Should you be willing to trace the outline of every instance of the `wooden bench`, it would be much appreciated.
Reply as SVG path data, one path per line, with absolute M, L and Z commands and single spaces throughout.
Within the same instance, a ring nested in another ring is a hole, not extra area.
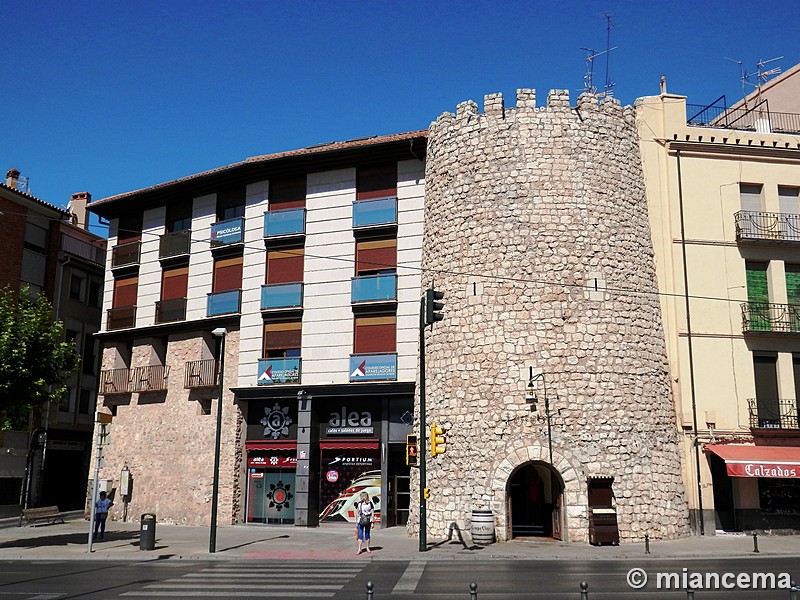
M 62 513 L 57 506 L 46 506 L 48 507 L 43 507 L 24 509 L 20 518 L 19 526 L 22 526 L 23 521 L 27 524 L 31 524 L 40 521 L 49 521 L 50 525 L 59 521 L 64 524 L 64 515 L 67 513 Z

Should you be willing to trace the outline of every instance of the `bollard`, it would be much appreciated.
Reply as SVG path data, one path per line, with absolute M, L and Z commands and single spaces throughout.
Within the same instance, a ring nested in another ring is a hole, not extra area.
M 649 534 L 645 534 L 645 554 L 650 554 L 649 538 Z
M 366 585 L 367 593 L 367 600 L 373 600 L 373 595 L 374 585 L 372 581 L 368 581 Z
M 580 583 L 580 590 L 581 588 L 580 599 L 583 600 L 588 600 L 588 586 L 587 582 L 584 581 Z
M 760 553 L 758 546 L 758 538 L 757 534 L 753 534 L 753 542 L 754 546 L 753 553 Z
M 473 583 L 470 584 L 470 600 L 477 600 L 478 596 L 477 595 L 477 584 L 473 582 Z
M 792 581 L 791 584 L 790 593 L 790 597 L 789 595 L 790 600 L 798 600 L 798 596 L 797 592 L 800 591 L 800 588 L 795 581 Z
M 687 589 L 687 600 L 694 600 L 694 590 L 690 589 Z

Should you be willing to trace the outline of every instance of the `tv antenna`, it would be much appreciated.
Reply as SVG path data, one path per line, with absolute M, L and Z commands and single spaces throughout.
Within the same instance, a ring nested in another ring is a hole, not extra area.
M 585 77 L 584 92 L 588 93 L 597 98 L 612 96 L 614 83 L 610 79 L 609 73 L 610 53 L 618 47 L 610 47 L 610 40 L 611 30 L 614 26 L 612 20 L 613 15 L 609 12 L 601 13 L 607 22 L 607 40 L 606 49 L 601 52 L 591 48 L 585 47 L 579 48 L 587 52 L 586 60 L 586 67 L 587 69 Z M 595 59 L 605 55 L 605 81 L 602 92 L 598 92 L 598 90 L 594 83 Z
M 759 59 L 756 63 L 756 71 L 748 74 L 744 69 L 742 61 L 724 57 L 727 60 L 735 63 L 739 65 L 742 88 L 742 92 L 746 109 L 748 105 L 747 98 L 747 86 L 751 86 L 757 90 L 757 101 L 760 101 L 761 87 L 772 76 L 782 73 L 782 67 L 764 68 L 770 63 L 783 59 L 784 56 L 768 59 L 769 60 Z M 755 77 L 755 83 L 749 81 Z

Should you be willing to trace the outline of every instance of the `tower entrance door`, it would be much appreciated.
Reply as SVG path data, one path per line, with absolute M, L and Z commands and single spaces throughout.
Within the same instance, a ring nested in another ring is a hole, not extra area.
M 511 527 L 511 538 L 526 537 L 541 537 L 562 540 L 563 522 L 564 517 L 562 507 L 563 485 L 558 474 L 548 464 L 540 462 L 532 462 L 520 466 L 511 476 L 508 482 L 507 496 L 509 520 Z

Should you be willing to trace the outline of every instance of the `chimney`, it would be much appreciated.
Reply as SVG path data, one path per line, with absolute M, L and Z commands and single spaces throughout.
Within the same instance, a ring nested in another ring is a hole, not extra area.
M 84 229 L 88 229 L 88 223 L 86 206 L 91 200 L 91 194 L 87 192 L 72 193 L 67 209 L 72 215 L 72 220 L 74 224 Z
M 20 171 L 12 168 L 7 172 L 6 179 L 6 186 L 7 186 L 13 189 L 18 189 L 18 185 L 20 173 Z

